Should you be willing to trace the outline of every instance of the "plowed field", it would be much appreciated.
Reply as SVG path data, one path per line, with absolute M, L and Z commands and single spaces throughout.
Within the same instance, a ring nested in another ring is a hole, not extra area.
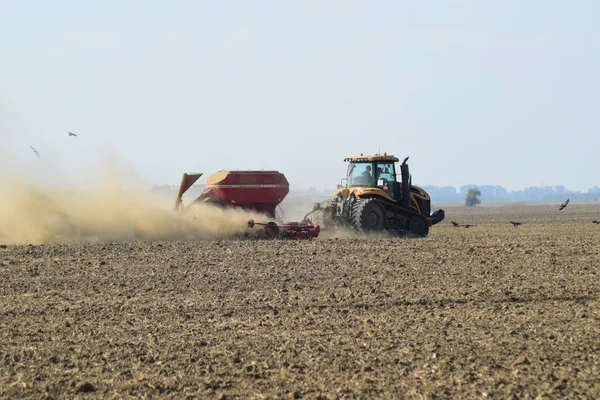
M 0 396 L 4 398 L 435 398 L 600 398 L 600 226 L 590 221 L 600 218 L 600 206 L 572 204 L 560 213 L 555 205 L 466 209 L 461 207 L 446 208 L 446 221 L 433 228 L 428 239 L 335 238 L 332 234 L 311 242 L 254 241 L 134 242 L 0 247 Z M 478 225 L 468 229 L 450 227 L 450 220 Z M 507 222 L 511 220 L 525 223 L 516 229 Z

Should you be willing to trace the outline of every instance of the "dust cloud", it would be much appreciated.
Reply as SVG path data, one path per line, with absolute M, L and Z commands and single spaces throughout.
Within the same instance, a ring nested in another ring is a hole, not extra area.
M 364 238 L 376 239 L 393 238 L 398 236 L 389 232 L 360 232 L 349 226 L 333 226 L 325 227 L 325 215 L 321 212 L 308 214 L 308 220 L 315 225 L 320 225 L 320 231 L 319 238 L 324 239 L 366 239 Z M 315 204 L 327 200 L 321 197 L 309 196 L 300 196 L 295 198 L 288 198 L 283 201 L 281 205 L 281 214 L 285 216 L 287 221 L 299 221 L 304 220 L 310 210 L 312 210 Z
M 109 156 L 107 161 L 97 176 L 90 177 L 90 181 L 96 183 L 93 187 L 48 186 L 37 183 L 30 177 L 25 176 L 15 167 L 7 166 L 7 158 L 2 161 L 0 177 L 0 244 L 46 244 L 138 240 L 183 240 L 224 239 L 252 231 L 247 225 L 247 220 L 252 217 L 258 222 L 266 218 L 240 210 L 227 210 L 199 205 L 188 208 L 184 214 L 173 210 L 174 199 L 163 198 L 145 188 L 128 172 L 122 170 L 118 161 Z

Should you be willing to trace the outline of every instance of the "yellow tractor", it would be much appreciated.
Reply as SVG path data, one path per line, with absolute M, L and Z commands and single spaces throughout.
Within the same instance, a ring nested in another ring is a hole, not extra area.
M 365 155 L 345 157 L 343 161 L 348 162 L 347 175 L 338 186 L 333 199 L 316 204 L 313 210 L 305 216 L 305 221 L 320 220 L 321 227 L 326 229 L 334 227 L 351 227 L 362 232 L 387 231 L 403 237 L 427 237 L 430 227 L 442 221 L 446 213 L 440 209 L 431 214 L 431 201 L 428 193 L 420 187 L 412 185 L 406 156 L 400 166 L 400 181 L 398 181 L 395 164 L 400 161 L 396 156 L 385 154 Z

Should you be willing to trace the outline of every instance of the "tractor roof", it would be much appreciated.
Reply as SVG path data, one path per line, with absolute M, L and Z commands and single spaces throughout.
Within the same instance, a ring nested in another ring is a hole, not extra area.
M 350 156 L 344 158 L 344 161 L 355 162 L 371 162 L 384 161 L 399 162 L 398 158 L 392 155 L 388 155 L 384 153 L 384 155 L 376 154 L 370 155 Z

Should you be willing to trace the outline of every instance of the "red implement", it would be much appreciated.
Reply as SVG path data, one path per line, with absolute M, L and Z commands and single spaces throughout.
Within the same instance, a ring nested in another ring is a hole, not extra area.
M 211 204 L 223 207 L 239 208 L 249 211 L 265 214 L 266 219 L 276 219 L 276 207 L 282 202 L 289 192 L 289 184 L 284 174 L 277 171 L 261 171 L 244 170 L 240 171 L 220 171 L 208 177 L 206 181 L 206 189 L 193 203 Z M 263 223 L 256 223 L 251 219 L 247 224 L 251 227 L 258 225 L 264 226 L 263 233 L 268 237 L 294 239 L 309 239 L 316 238 L 321 230 L 318 225 L 296 223 L 296 222 L 278 224 L 272 221 Z M 182 196 L 197 180 L 203 174 L 184 174 L 177 195 L 175 206 L 177 210 L 182 210 Z
M 272 238 L 277 238 L 297 240 L 309 240 L 318 237 L 320 230 L 319 225 L 314 225 L 295 223 L 295 222 L 282 225 L 278 225 L 274 222 L 264 223 L 256 223 L 252 218 L 248 221 L 248 225 L 251 229 L 256 225 L 264 226 L 262 232 L 265 237 Z

